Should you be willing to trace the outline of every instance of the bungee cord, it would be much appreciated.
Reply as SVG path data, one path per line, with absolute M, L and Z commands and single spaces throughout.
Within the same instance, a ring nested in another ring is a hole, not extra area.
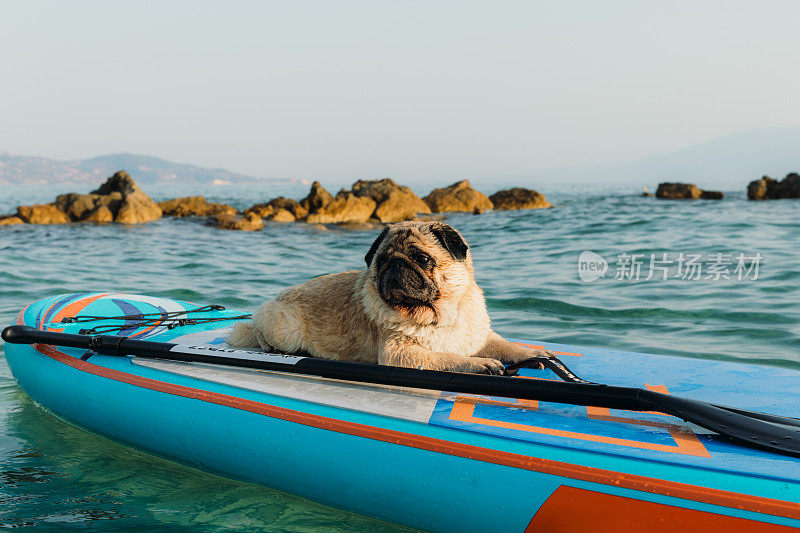
M 126 322 L 118 325 L 112 324 L 105 324 L 79 330 L 79 334 L 87 335 L 114 332 L 130 329 L 137 329 L 151 327 L 164 327 L 168 329 L 190 325 L 207 323 L 230 320 L 243 320 L 251 318 L 252 314 L 245 314 L 233 316 L 213 317 L 181 318 L 188 314 L 226 310 L 222 305 L 213 304 L 192 309 L 179 311 L 143 313 L 114 316 L 78 315 L 71 317 L 64 317 L 60 323 L 65 324 L 90 322 L 102 320 L 122 321 Z

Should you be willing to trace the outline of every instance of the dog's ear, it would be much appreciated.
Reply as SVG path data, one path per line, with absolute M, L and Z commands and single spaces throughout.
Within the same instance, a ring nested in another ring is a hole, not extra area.
M 436 237 L 444 248 L 450 253 L 452 257 L 458 261 L 463 261 L 467 258 L 468 245 L 457 231 L 446 223 L 440 223 L 434 225 L 431 229 L 432 234 Z
M 373 243 L 370 248 L 365 257 L 366 265 L 370 266 L 375 255 L 380 245 L 388 234 L 389 228 L 387 225 Z

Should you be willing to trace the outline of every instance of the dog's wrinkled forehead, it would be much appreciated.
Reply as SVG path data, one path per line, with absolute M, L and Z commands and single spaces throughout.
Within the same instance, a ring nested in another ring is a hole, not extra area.
M 371 265 L 373 258 L 378 251 L 390 246 L 396 246 L 401 249 L 411 245 L 422 245 L 435 243 L 446 251 L 457 261 L 465 261 L 468 253 L 468 246 L 461 235 L 448 224 L 441 222 L 422 222 L 408 221 L 389 225 L 384 229 L 372 245 L 365 258 L 367 265 Z

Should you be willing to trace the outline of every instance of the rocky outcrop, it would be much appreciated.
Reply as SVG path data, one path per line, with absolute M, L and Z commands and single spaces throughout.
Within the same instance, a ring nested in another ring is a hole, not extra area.
M 257 204 L 244 211 L 245 214 L 253 212 L 263 219 L 275 214 L 278 210 L 283 209 L 290 212 L 298 220 L 308 216 L 308 210 L 303 207 L 295 200 L 287 198 L 281 196 L 271 200 L 266 203 Z
M 762 179 L 750 182 L 747 188 L 747 195 L 749 200 L 754 200 L 777 199 L 774 195 L 777 182 L 778 181 L 765 175 Z
M 111 197 L 116 192 L 121 193 L 122 199 L 118 209 L 114 214 L 114 222 L 125 224 L 135 224 L 147 222 L 159 219 L 162 215 L 161 209 L 144 193 L 130 176 L 124 171 L 120 171 L 111 176 L 107 181 L 91 194 L 107 196 Z
M 71 193 L 59 195 L 53 203 L 45 205 L 19 206 L 17 212 L 17 217 L 25 223 L 38 224 L 60 224 L 72 222 L 108 222 L 112 221 L 128 224 L 146 222 L 160 218 L 162 213 L 161 209 L 145 194 L 125 171 L 118 171 L 96 190 L 88 194 Z
M 306 219 L 307 222 L 312 224 L 351 223 L 363 223 L 368 221 L 371 217 L 377 206 L 376 202 L 367 196 L 357 196 L 352 191 L 342 190 L 337 195 L 334 200 L 330 202 L 316 212 L 309 215 Z
M 476 208 L 482 211 L 489 209 L 493 209 L 492 201 L 485 195 L 472 188 L 468 180 L 463 180 L 447 187 L 435 189 L 427 196 L 423 199 L 432 212 L 439 213 L 453 211 L 459 211 L 474 212 Z
M 512 189 L 501 190 L 489 197 L 493 205 L 495 210 L 537 209 L 553 207 L 542 194 L 534 190 L 523 188 L 510 188 Z
M 304 199 L 299 202 L 302 208 L 306 210 L 309 214 L 317 211 L 335 199 L 327 190 L 326 191 L 318 181 L 314 181 L 308 194 Z
M 777 193 L 780 198 L 800 198 L 800 175 L 796 173 L 790 173 L 779 183 Z
M 699 199 L 702 192 L 696 185 L 692 184 L 666 182 L 664 183 L 660 183 L 657 189 L 656 197 L 664 199 Z
M 11 215 L 7 215 L 5 216 L 0 216 L 0 226 L 13 225 L 22 224 L 26 223 L 22 219 L 17 216 Z
M 202 196 L 191 196 L 162 201 L 157 204 L 162 210 L 164 216 L 182 217 L 193 216 L 211 216 L 220 214 L 230 215 L 234 215 L 238 213 L 237 209 L 229 205 L 217 203 L 209 202 Z
M 530 189 L 516 188 L 499 191 L 490 198 L 472 188 L 467 180 L 442 188 L 436 189 L 422 200 L 408 187 L 400 185 L 391 179 L 361 180 L 354 183 L 351 189 L 343 189 L 334 197 L 315 180 L 308 194 L 301 201 L 280 197 L 249 207 L 242 216 L 230 205 L 208 202 L 204 196 L 181 197 L 154 203 L 125 171 L 119 171 L 109 178 L 100 187 L 88 194 L 69 193 L 58 196 L 52 204 L 19 207 L 16 215 L 0 216 L 0 225 L 25 223 L 58 224 L 72 222 L 108 223 L 113 222 L 132 224 L 154 220 L 162 216 L 185 217 L 210 217 L 207 223 L 221 228 L 254 231 L 262 228 L 265 221 L 285 223 L 300 221 L 321 227 L 325 224 L 336 224 L 357 229 L 406 220 L 437 220 L 445 217 L 441 213 L 452 211 L 470 212 L 477 214 L 493 209 L 531 209 L 551 207 L 542 194 Z
M 766 176 L 759 180 L 752 181 L 748 186 L 747 192 L 749 200 L 781 199 L 786 198 L 800 198 L 800 175 L 796 173 L 789 173 L 783 180 L 779 181 Z
M 246 231 L 260 231 L 263 227 L 263 221 L 255 212 L 249 212 L 240 217 L 235 215 L 227 214 L 219 214 L 212 217 L 211 221 L 212 225 L 222 229 Z
M 266 217 L 266 220 L 277 222 L 286 223 L 291 222 L 295 222 L 296 220 L 295 216 L 289 211 L 285 209 L 279 209 L 272 214 Z
M 81 220 L 82 222 L 103 223 L 108 223 L 114 221 L 114 214 L 108 206 L 104 205 L 100 205 L 94 209 L 87 215 Z
M 371 198 L 376 204 L 376 208 L 372 216 L 382 223 L 388 223 L 414 219 L 420 214 L 427 214 L 431 212 L 427 204 L 414 193 L 410 188 L 396 184 L 393 180 L 387 178 L 380 180 L 359 180 L 352 186 L 352 193 L 357 196 Z
M 71 222 L 67 215 L 52 204 L 43 205 L 19 206 L 17 210 L 17 217 L 26 223 L 35 224 L 62 224 Z
M 397 190 L 392 191 L 386 199 L 378 204 L 372 216 L 383 223 L 400 222 L 400 221 L 416 219 L 421 215 L 430 214 L 431 211 L 428 205 L 406 187 L 403 187 Z
M 720 191 L 714 191 L 702 190 L 701 193 L 700 199 L 707 200 L 720 200 L 724 198 L 724 194 Z
M 414 219 L 420 215 L 431 214 L 428 205 L 407 187 L 399 185 L 389 178 L 380 180 L 358 180 L 350 190 L 342 190 L 334 197 L 316 180 L 312 185 L 308 195 L 299 202 L 282 197 L 276 198 L 266 203 L 257 204 L 245 211 L 255 213 L 267 220 L 280 222 L 303 221 L 313 224 L 347 224 L 351 225 L 385 223 Z
M 123 200 L 123 194 L 119 191 L 114 191 L 106 195 L 96 194 L 84 194 L 70 193 L 58 196 L 54 203 L 57 208 L 67 214 L 71 221 L 82 221 L 86 218 L 101 206 L 104 206 L 113 213 L 118 211 L 122 204 Z
M 656 194 L 656 198 L 667 199 L 701 199 L 718 200 L 723 198 L 723 193 L 718 191 L 706 191 L 699 189 L 696 185 L 674 182 L 665 182 L 659 184 Z

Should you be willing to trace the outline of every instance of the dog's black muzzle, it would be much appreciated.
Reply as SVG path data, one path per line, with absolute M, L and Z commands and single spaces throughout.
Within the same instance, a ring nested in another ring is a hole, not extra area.
M 438 289 L 420 267 L 404 256 L 396 254 L 385 260 L 378 271 L 378 288 L 381 298 L 390 305 L 409 307 L 415 307 L 432 303 L 438 296 Z

